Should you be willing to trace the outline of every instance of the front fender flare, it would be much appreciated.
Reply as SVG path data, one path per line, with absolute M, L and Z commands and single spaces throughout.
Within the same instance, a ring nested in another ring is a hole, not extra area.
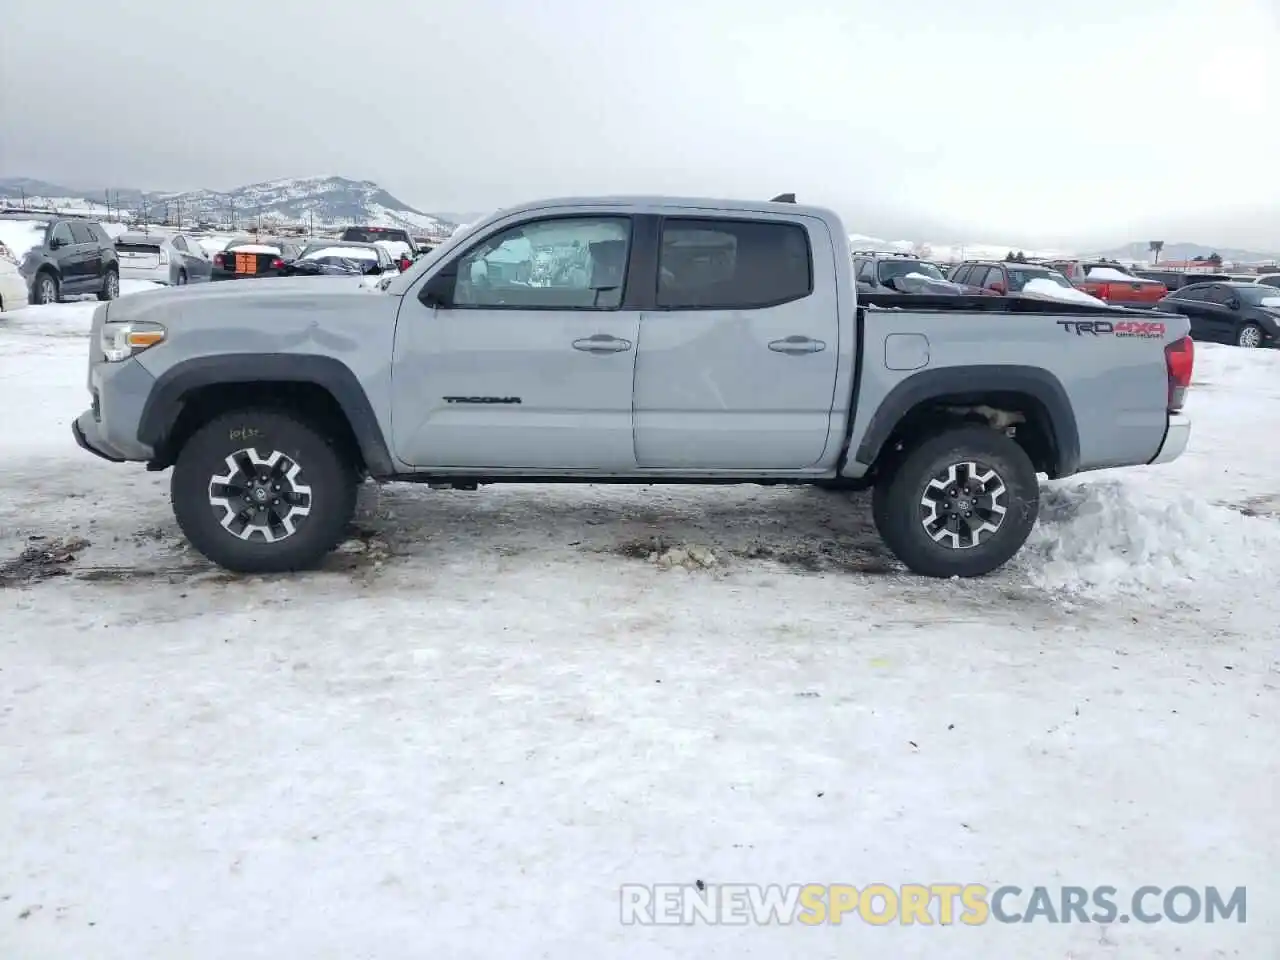
M 397 473 L 379 422 L 361 382 L 346 364 L 332 357 L 300 354 L 228 354 L 190 359 L 177 364 L 159 376 L 144 404 L 138 428 L 138 441 L 156 450 L 160 450 L 182 410 L 186 397 L 194 390 L 214 385 L 271 382 L 307 383 L 322 387 L 332 395 L 348 420 L 370 474 L 375 477 L 388 477 Z

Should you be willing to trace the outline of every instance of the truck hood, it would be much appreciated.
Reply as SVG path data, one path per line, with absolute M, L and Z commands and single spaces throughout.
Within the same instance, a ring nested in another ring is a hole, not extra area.
M 128 295 L 109 303 L 105 318 L 112 322 L 147 319 L 162 322 L 181 318 L 184 313 L 206 313 L 212 309 L 248 310 L 259 316 L 268 316 L 276 310 L 314 309 L 320 315 L 347 308 L 368 309 L 371 300 L 389 303 L 394 299 L 376 285 L 377 277 L 340 276 L 336 277 L 319 276 L 237 280 L 159 288 Z

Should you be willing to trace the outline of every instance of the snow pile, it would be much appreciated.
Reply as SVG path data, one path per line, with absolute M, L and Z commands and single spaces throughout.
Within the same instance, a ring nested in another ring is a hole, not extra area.
M 0 219 L 0 245 L 8 250 L 12 257 L 21 261 L 29 251 L 43 243 L 48 225 L 47 221 Z
M 263 254 L 280 256 L 282 252 L 280 248 L 275 246 L 256 244 L 244 244 L 228 248 L 227 252 Z
M 719 561 L 713 551 L 707 547 L 695 544 L 682 547 L 672 547 L 659 551 L 653 551 L 648 556 L 648 561 L 665 570 L 680 568 L 691 572 L 716 567 Z
M 346 247 L 327 247 L 305 254 L 302 259 L 307 260 L 312 260 L 331 257 L 341 259 L 377 261 L 377 255 L 375 251 L 370 249 Z
M 1087 279 L 1109 282 L 1149 283 L 1153 282 L 1125 273 L 1118 269 L 1110 267 L 1094 267 L 1087 270 Z
M 1026 283 L 1020 292 L 1025 296 L 1041 299 L 1048 299 L 1064 302 L 1083 303 L 1099 306 L 1109 306 L 1106 302 L 1073 287 L 1065 287 L 1050 279 L 1044 278 L 1034 278 Z
M 1045 589 L 1085 594 L 1099 599 L 1148 592 L 1166 592 L 1191 583 L 1228 589 L 1241 580 L 1251 579 L 1280 556 L 1280 524 L 1270 519 L 1248 517 L 1227 507 L 1212 505 L 1197 497 L 1150 497 L 1139 478 L 1129 481 L 1120 480 L 1051 486 L 1042 491 L 1040 519 L 1018 561 L 1028 569 L 1033 582 Z

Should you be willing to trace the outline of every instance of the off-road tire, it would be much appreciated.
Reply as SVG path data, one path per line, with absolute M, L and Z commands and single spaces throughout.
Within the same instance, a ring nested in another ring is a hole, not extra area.
M 45 305 L 57 303 L 60 297 L 60 286 L 57 278 L 50 270 L 45 270 L 38 273 L 32 286 L 30 302 L 34 305 Z
M 985 426 L 963 426 L 947 430 L 920 441 L 882 472 L 872 493 L 873 520 L 882 539 L 901 562 L 916 574 L 932 577 L 981 577 L 1001 567 L 1021 549 L 1035 524 L 1039 505 L 1039 489 L 1036 471 L 1026 452 L 1008 436 Z M 922 502 L 940 488 L 931 486 L 931 481 L 943 476 L 969 473 L 962 465 L 977 463 L 979 476 L 994 470 L 995 480 L 988 480 L 988 490 L 1003 486 L 1003 493 L 993 501 L 1005 508 L 994 530 L 974 545 L 954 546 L 934 539 L 925 523 L 932 510 Z
M 119 275 L 117 270 L 113 269 L 109 269 L 104 276 L 102 288 L 98 293 L 97 296 L 100 301 L 108 301 L 113 300 L 119 297 Z
M 301 417 L 284 411 L 248 409 L 220 415 L 195 431 L 179 451 L 171 478 L 171 498 L 176 521 L 191 544 L 210 561 L 228 570 L 243 573 L 273 573 L 306 569 L 318 565 L 340 540 L 353 515 L 356 502 L 358 475 L 352 462 L 338 443 Z M 307 514 L 297 519 L 295 532 L 270 543 L 257 534 L 245 539 L 223 523 L 228 511 L 212 502 L 215 495 L 226 493 L 226 485 L 213 485 L 216 477 L 229 474 L 228 458 L 247 448 L 266 461 L 277 451 L 300 468 L 297 478 L 309 489 Z

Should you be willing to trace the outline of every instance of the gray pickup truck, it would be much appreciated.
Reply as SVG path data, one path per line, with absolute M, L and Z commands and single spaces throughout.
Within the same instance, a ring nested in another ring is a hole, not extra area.
M 101 306 L 94 315 L 87 379 L 93 405 L 72 426 L 79 445 L 103 458 L 172 469 L 171 491 L 176 520 L 194 547 L 220 566 L 248 573 L 312 567 L 345 535 L 361 479 L 425 482 L 462 489 L 493 482 L 777 483 L 872 489 L 873 518 L 886 544 L 909 569 L 928 576 L 979 576 L 1000 567 L 1020 549 L 1038 517 L 1038 472 L 1054 478 L 1094 469 L 1167 462 L 1183 453 L 1191 427 L 1181 412 L 1194 361 L 1186 318 L 1106 307 L 1001 298 L 883 294 L 857 299 L 846 230 L 834 212 L 790 203 L 646 198 L 550 200 L 500 212 L 450 239 L 403 274 L 371 282 L 348 278 L 276 279 L 141 293 Z

